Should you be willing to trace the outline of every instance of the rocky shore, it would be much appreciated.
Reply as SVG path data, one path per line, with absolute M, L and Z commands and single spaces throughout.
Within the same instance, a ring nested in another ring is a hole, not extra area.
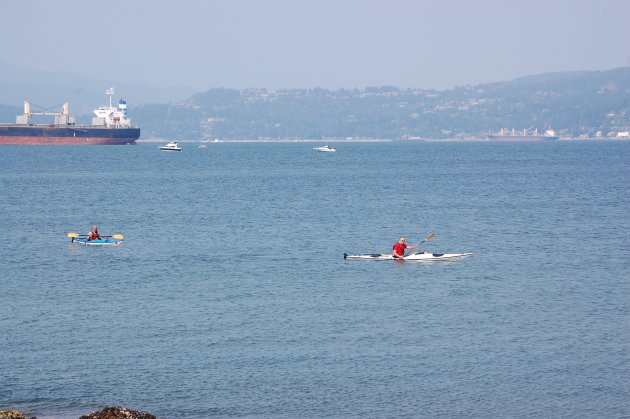
M 156 419 L 156 416 L 149 413 L 136 411 L 132 409 L 116 406 L 104 407 L 101 411 L 95 412 L 80 416 L 80 419 Z M 0 410 L 0 419 L 38 419 L 35 417 L 28 417 L 23 413 L 17 410 Z
M 17 410 L 0 410 L 0 419 L 25 419 L 26 417 L 23 413 Z

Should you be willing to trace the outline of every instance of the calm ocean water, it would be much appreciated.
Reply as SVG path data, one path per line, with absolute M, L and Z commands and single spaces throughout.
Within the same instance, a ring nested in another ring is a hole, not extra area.
M 123 405 L 167 418 L 244 417 L 629 417 L 630 407 L 630 142 L 476 143 L 393 143 L 337 143 L 338 153 L 315 153 L 312 144 L 210 144 L 204 150 L 187 143 L 181 153 L 159 152 L 156 144 L 101 147 L 0 147 L 0 252 L 0 408 L 15 408 L 40 418 L 75 417 L 108 405 Z M 438 235 L 423 248 L 436 252 L 475 252 L 473 257 L 457 262 L 343 261 L 343 253 L 387 252 L 402 233 L 413 245 L 433 231 Z M 67 232 L 86 233 L 93 223 L 105 234 L 125 234 L 124 245 L 113 248 L 89 248 L 68 242 Z

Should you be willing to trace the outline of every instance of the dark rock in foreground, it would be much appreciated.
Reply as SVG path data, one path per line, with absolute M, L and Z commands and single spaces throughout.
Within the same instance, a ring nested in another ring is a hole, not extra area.
M 80 419 L 156 419 L 156 416 L 153 415 L 146 412 L 139 412 L 131 409 L 115 406 L 110 407 L 106 407 L 99 412 L 93 412 L 89 414 L 81 416 Z

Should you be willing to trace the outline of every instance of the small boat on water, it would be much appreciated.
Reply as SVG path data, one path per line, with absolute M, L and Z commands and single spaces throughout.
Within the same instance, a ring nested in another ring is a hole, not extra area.
M 324 145 L 326 146 L 315 147 L 312 149 L 318 152 L 335 152 L 336 150 L 336 149 L 328 145 Z
M 164 151 L 181 151 L 183 150 L 179 147 L 177 142 L 173 141 L 174 142 L 170 142 L 164 146 L 158 148 L 161 150 Z

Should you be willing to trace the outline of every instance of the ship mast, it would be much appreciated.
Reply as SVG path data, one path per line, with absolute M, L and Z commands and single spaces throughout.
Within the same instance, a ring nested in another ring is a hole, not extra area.
M 109 108 L 112 108 L 112 96 L 114 96 L 114 87 L 109 87 L 111 88 L 107 89 L 106 93 L 109 97 Z

